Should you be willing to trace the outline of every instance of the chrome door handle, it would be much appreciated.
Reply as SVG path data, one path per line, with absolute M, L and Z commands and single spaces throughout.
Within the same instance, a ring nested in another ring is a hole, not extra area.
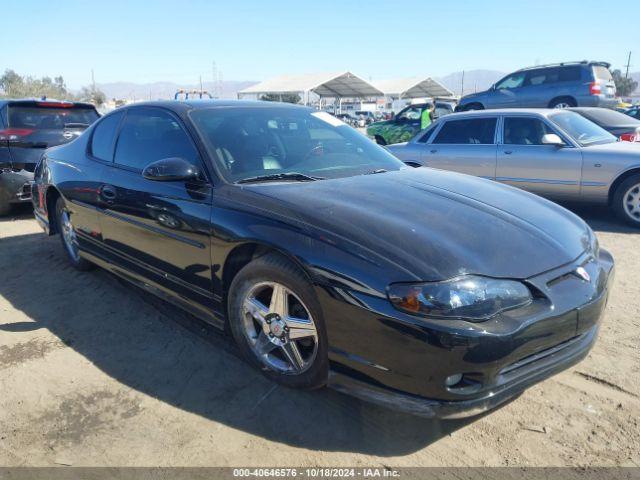
M 438 150 L 436 149 L 432 149 L 431 151 L 430 149 L 430 153 L 434 154 L 437 153 Z
M 512 151 L 510 150 L 506 151 L 504 151 L 504 154 L 507 155 L 511 155 L 512 153 Z

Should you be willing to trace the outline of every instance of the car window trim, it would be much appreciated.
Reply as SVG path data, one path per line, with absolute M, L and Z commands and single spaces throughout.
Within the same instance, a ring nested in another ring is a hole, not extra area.
M 439 145 L 465 146 L 474 145 L 476 146 L 481 145 L 487 146 L 488 145 L 497 145 L 498 137 L 498 125 L 500 116 L 496 114 L 492 114 L 484 116 L 477 115 L 458 118 L 448 118 L 442 121 L 441 125 L 434 132 L 428 144 Z M 450 143 L 438 144 L 432 143 L 435 139 L 437 134 L 444 126 L 447 122 L 467 120 L 472 120 L 475 119 L 480 119 L 484 120 L 489 119 L 496 119 L 496 124 L 494 132 L 493 143 L 474 144 L 466 143 Z
M 115 160 L 115 154 L 125 120 L 131 111 L 150 110 L 158 110 L 166 113 L 176 121 L 187 137 L 196 151 L 198 164 L 205 176 L 205 182 L 208 186 L 213 187 L 213 181 L 203 159 L 202 153 L 197 143 L 193 138 L 190 132 L 186 127 L 182 119 L 169 109 L 158 106 L 139 105 L 125 109 L 125 114 L 121 120 L 118 129 L 113 150 L 113 156 L 112 161 L 108 163 L 112 167 L 135 173 L 141 174 L 143 170 L 125 165 L 119 164 Z

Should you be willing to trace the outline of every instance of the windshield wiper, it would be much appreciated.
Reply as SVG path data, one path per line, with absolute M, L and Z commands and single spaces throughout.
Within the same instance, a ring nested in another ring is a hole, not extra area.
M 308 181 L 323 180 L 325 177 L 310 176 L 302 173 L 296 172 L 286 172 L 284 173 L 280 173 L 270 174 L 244 178 L 239 180 L 235 182 L 236 184 L 258 182 L 264 182 L 285 180 L 296 181 Z

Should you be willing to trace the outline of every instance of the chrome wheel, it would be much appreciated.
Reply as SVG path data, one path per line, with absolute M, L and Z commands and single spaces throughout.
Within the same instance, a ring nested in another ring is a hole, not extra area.
M 559 102 L 553 107 L 556 109 L 560 109 L 571 108 L 569 107 L 573 106 L 566 102 Z
M 78 244 L 76 234 L 71 223 L 70 218 L 68 211 L 63 210 L 61 214 L 61 231 L 64 245 L 72 259 L 77 262 L 80 258 L 79 255 Z
M 640 223 L 640 183 L 632 186 L 626 191 L 623 197 L 623 207 L 626 214 L 633 220 Z
M 318 336 L 317 329 L 309 310 L 295 293 L 279 283 L 273 282 L 262 282 L 252 287 L 242 301 L 242 310 L 243 331 L 255 355 L 264 365 L 281 373 L 293 375 L 297 375 L 307 370 L 313 363 L 317 355 L 318 347 Z

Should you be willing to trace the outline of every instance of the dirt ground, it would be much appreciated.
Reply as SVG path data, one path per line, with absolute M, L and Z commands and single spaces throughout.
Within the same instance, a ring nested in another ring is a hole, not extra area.
M 395 413 L 332 391 L 298 392 L 275 386 L 237 358 L 228 341 L 191 317 L 126 285 L 100 269 L 81 274 L 67 266 L 57 237 L 46 238 L 25 208 L 13 217 L 0 219 L 0 465 L 9 466 L 331 466 L 640 466 L 640 282 L 640 234 L 610 219 L 608 211 L 577 210 L 596 230 L 602 246 L 611 250 L 617 261 L 617 276 L 598 342 L 588 358 L 577 366 L 538 385 L 503 407 L 482 417 L 455 421 L 436 421 Z

